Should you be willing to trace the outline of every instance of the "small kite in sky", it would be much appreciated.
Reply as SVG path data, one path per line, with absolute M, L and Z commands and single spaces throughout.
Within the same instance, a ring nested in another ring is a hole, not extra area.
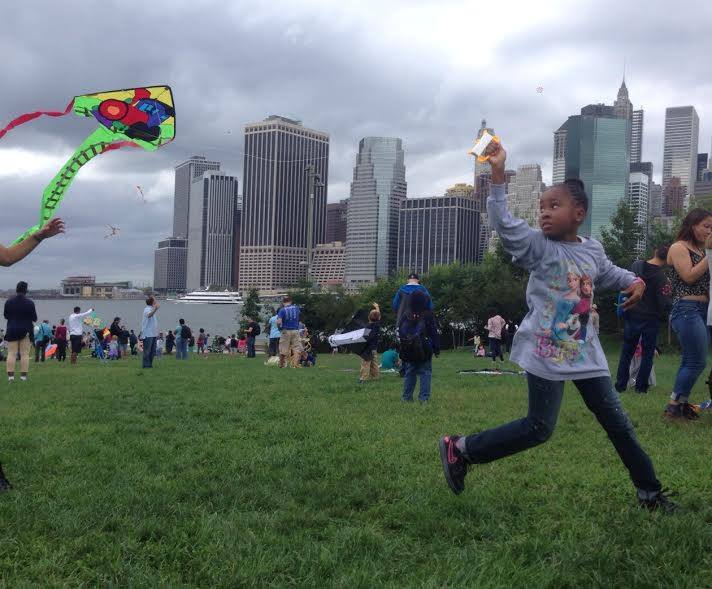
M 143 203 L 145 204 L 146 202 L 144 193 L 141 187 L 142 186 L 137 185 L 136 187 L 139 194 Z
M 110 232 L 106 236 L 105 234 L 105 239 L 107 239 L 118 235 L 120 231 L 120 228 L 116 227 L 115 227 L 109 224 L 110 225 L 106 225 Z
M 152 152 L 175 138 L 175 112 L 172 91 L 169 86 L 153 86 L 81 95 L 72 99 L 63 112 L 36 112 L 25 114 L 13 120 L 4 128 L 0 129 L 0 139 L 11 129 L 44 115 L 55 117 L 64 116 L 72 110 L 77 116 L 92 117 L 100 124 L 83 142 L 44 190 L 42 198 L 39 223 L 22 234 L 14 243 L 22 241 L 51 219 L 72 182 L 83 165 L 102 153 L 128 146 L 139 147 Z
M 542 86 L 538 86 L 536 89 L 536 92 L 541 94 L 542 92 L 543 94 L 544 88 Z

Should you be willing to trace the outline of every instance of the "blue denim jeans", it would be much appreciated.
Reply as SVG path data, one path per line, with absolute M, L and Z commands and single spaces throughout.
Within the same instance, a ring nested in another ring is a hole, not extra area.
M 707 303 L 697 301 L 679 300 L 673 306 L 671 314 L 671 323 L 680 343 L 682 350 L 681 364 L 677 374 L 671 398 L 681 403 L 687 402 L 694 384 L 705 369 L 709 343 L 707 322 Z
M 181 360 L 179 359 L 188 360 L 187 346 L 188 348 L 188 340 L 182 339 L 176 339 L 176 359 Z
M 148 368 L 152 367 L 152 362 L 156 352 L 156 337 L 147 337 L 143 339 L 143 362 L 142 364 L 143 368 Z
M 655 318 L 637 318 L 633 315 L 625 320 L 623 343 L 617 373 L 615 389 L 622 392 L 626 390 L 630 377 L 630 365 L 639 341 L 642 339 L 642 353 L 640 369 L 636 378 L 635 389 L 642 392 L 646 392 L 648 388 L 650 375 L 653 365 L 653 361 L 657 337 L 659 330 L 659 321 Z
M 252 358 L 256 357 L 255 346 L 255 342 L 256 338 L 248 335 L 247 340 L 247 356 L 248 358 Z
M 404 363 L 405 372 L 404 379 L 404 387 L 402 395 L 402 400 L 407 401 L 412 401 L 414 392 L 418 377 L 420 377 L 420 388 L 419 401 L 423 402 L 429 400 L 431 392 L 432 358 L 423 362 L 417 363 Z
M 546 442 L 552 435 L 557 421 L 564 390 L 564 382 L 546 380 L 528 373 L 529 405 L 527 417 L 466 437 L 467 460 L 472 463 L 487 463 L 525 450 Z M 604 429 L 629 473 L 634 485 L 639 491 L 639 495 L 659 491 L 661 486 L 655 474 L 652 462 L 638 442 L 631 422 L 621 405 L 619 396 L 613 388 L 610 377 L 599 377 L 573 381 L 588 408 L 595 416 Z

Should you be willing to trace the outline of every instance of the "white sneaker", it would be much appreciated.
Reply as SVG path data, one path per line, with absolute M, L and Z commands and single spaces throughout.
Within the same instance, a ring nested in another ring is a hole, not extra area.
M 27 381 L 27 376 L 22 376 L 19 378 L 23 381 Z
M 14 376 L 9 376 L 8 378 L 8 382 L 14 382 Z

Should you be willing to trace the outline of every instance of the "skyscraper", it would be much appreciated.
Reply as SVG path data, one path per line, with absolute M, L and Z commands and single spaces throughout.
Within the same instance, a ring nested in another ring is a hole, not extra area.
M 583 181 L 589 200 L 589 210 L 586 220 L 581 228 L 582 235 L 600 238 L 600 231 L 602 227 L 609 224 L 620 201 L 626 198 L 628 193 L 630 168 L 629 159 L 629 134 L 630 120 L 615 116 L 615 107 L 603 105 L 589 105 L 581 109 L 581 114 L 570 117 L 554 134 L 554 182 L 559 182 L 566 178 L 578 178 Z
M 662 186 L 651 180 L 649 194 L 649 213 L 651 218 L 662 217 Z
M 398 256 L 398 268 L 419 272 L 427 272 L 431 266 L 454 263 L 473 263 L 477 261 L 480 225 L 480 213 L 478 200 L 466 197 L 443 196 L 427 198 L 410 198 L 406 199 L 400 212 Z
M 486 162 L 479 162 L 475 157 L 474 170 L 474 177 L 475 181 L 474 185 L 475 189 L 475 196 L 482 197 L 482 194 L 478 192 L 477 178 L 483 173 L 488 173 L 490 170 L 490 165 Z M 482 119 L 480 128 L 478 129 L 475 141 L 479 140 L 486 130 L 492 136 L 496 135 L 494 129 L 486 126 L 487 124 L 485 119 Z
M 220 170 L 220 163 L 215 161 L 209 161 L 203 156 L 192 156 L 191 158 L 175 167 L 174 207 L 173 226 L 173 236 L 178 237 L 187 238 L 188 234 L 189 206 L 191 185 L 194 180 L 202 176 L 205 171 L 214 170 Z
M 212 286 L 228 287 L 234 285 L 235 218 L 239 207 L 238 186 L 237 178 L 218 171 L 207 171 L 191 183 L 190 198 L 190 215 L 189 219 L 186 287 L 191 290 Z
M 640 162 L 642 158 L 642 145 L 644 121 L 644 111 L 642 109 L 633 111 L 631 123 L 631 136 L 630 159 L 631 164 Z
M 701 181 L 703 176 L 703 172 L 707 169 L 708 153 L 700 153 L 697 155 L 696 176 L 696 181 Z
M 247 125 L 245 129 L 245 147 L 243 185 L 243 207 L 240 258 L 240 288 L 245 289 L 254 286 L 267 293 L 279 293 L 296 284 L 306 276 L 308 216 L 309 204 L 307 165 L 313 164 L 321 179 L 314 190 L 312 247 L 324 242 L 328 185 L 329 134 L 307 128 L 299 121 L 273 115 L 260 122 Z
M 683 185 L 679 177 L 673 176 L 663 188 L 662 195 L 662 216 L 671 216 L 683 212 L 685 206 L 685 202 L 687 194 L 687 186 Z
M 508 192 L 508 197 L 510 209 L 516 217 L 525 219 L 531 226 L 536 227 L 538 224 L 539 210 L 539 200 L 546 187 L 542 179 L 542 172 L 539 164 L 527 164 L 519 167 L 513 181 L 509 183 Z
M 186 290 L 187 239 L 170 237 L 158 242 L 154 255 L 154 278 L 153 287 L 155 291 L 161 294 L 180 292 Z
M 470 198 L 474 198 L 474 186 L 469 184 L 463 183 L 458 183 L 447 189 L 445 195 L 450 196 Z
M 347 213 L 348 199 L 344 199 L 339 202 L 327 204 L 326 223 L 326 232 L 325 243 L 342 242 L 346 242 L 347 224 Z
M 367 137 L 361 140 L 354 170 L 348 207 L 347 226 L 345 282 L 353 286 L 375 282 L 378 278 L 387 276 L 396 268 L 398 245 L 398 224 L 401 205 L 407 194 L 403 148 L 401 138 Z
M 673 177 L 678 177 L 679 183 L 673 191 L 676 199 L 680 188 L 684 193 L 685 197 L 692 193 L 696 177 L 699 124 L 699 118 L 693 106 L 666 108 L 663 163 L 662 183 L 664 194 Z
M 636 248 L 636 252 L 639 256 L 644 254 L 647 248 L 647 236 L 649 228 L 649 192 L 650 178 L 644 172 L 631 172 L 629 176 L 629 203 L 636 216 L 636 222 L 642 230 L 642 234 L 638 241 Z

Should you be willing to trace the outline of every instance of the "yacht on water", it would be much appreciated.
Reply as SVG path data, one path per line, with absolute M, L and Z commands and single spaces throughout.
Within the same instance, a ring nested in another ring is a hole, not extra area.
M 190 292 L 173 300 L 177 302 L 197 304 L 242 304 L 243 300 L 239 292 L 235 291 L 231 291 L 227 290 L 221 291 L 199 290 Z

